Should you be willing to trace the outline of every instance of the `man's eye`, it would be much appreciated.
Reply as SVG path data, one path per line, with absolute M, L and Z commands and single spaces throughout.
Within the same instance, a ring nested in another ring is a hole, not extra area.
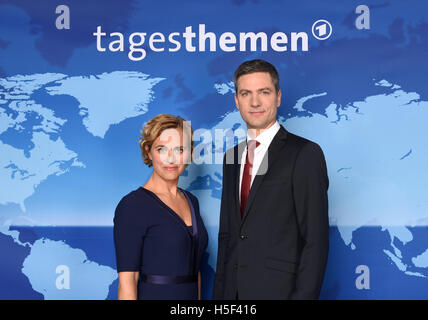
M 263 95 L 269 95 L 270 93 L 270 91 L 263 91 Z
M 242 91 L 241 96 L 245 96 L 243 97 L 248 96 L 248 92 L 243 92 Z

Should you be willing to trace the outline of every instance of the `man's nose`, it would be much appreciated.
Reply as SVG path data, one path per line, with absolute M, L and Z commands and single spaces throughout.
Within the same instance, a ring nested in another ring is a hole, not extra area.
M 251 106 L 256 107 L 260 106 L 261 104 L 260 98 L 258 94 L 253 94 L 251 98 Z

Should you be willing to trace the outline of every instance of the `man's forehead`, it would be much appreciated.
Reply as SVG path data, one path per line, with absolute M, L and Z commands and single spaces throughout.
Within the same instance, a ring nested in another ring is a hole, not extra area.
M 267 72 L 253 72 L 255 73 L 250 73 L 240 76 L 237 81 L 238 89 L 238 90 L 257 89 L 262 89 L 266 88 L 273 89 L 274 87 L 273 81 L 271 75 Z

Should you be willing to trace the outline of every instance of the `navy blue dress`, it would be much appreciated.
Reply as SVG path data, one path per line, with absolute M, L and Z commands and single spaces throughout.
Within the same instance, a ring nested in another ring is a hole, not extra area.
M 175 300 L 185 299 L 190 300 L 198 299 L 198 287 L 197 276 L 203 255 L 208 243 L 208 235 L 200 215 L 198 199 L 190 192 L 180 189 L 185 195 L 191 208 L 192 220 L 192 226 L 188 227 L 178 215 L 152 192 L 147 189 L 141 187 L 122 198 L 115 211 L 114 224 L 114 239 L 116 252 L 117 272 L 128 271 L 140 271 L 140 278 L 138 284 L 138 299 Z

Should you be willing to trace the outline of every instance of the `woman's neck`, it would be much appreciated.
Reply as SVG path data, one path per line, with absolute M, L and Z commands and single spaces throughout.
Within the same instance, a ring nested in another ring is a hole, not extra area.
M 173 196 L 177 196 L 178 190 L 178 179 L 174 180 L 166 180 L 153 173 L 147 182 L 142 186 L 145 188 L 157 194 L 167 194 Z

